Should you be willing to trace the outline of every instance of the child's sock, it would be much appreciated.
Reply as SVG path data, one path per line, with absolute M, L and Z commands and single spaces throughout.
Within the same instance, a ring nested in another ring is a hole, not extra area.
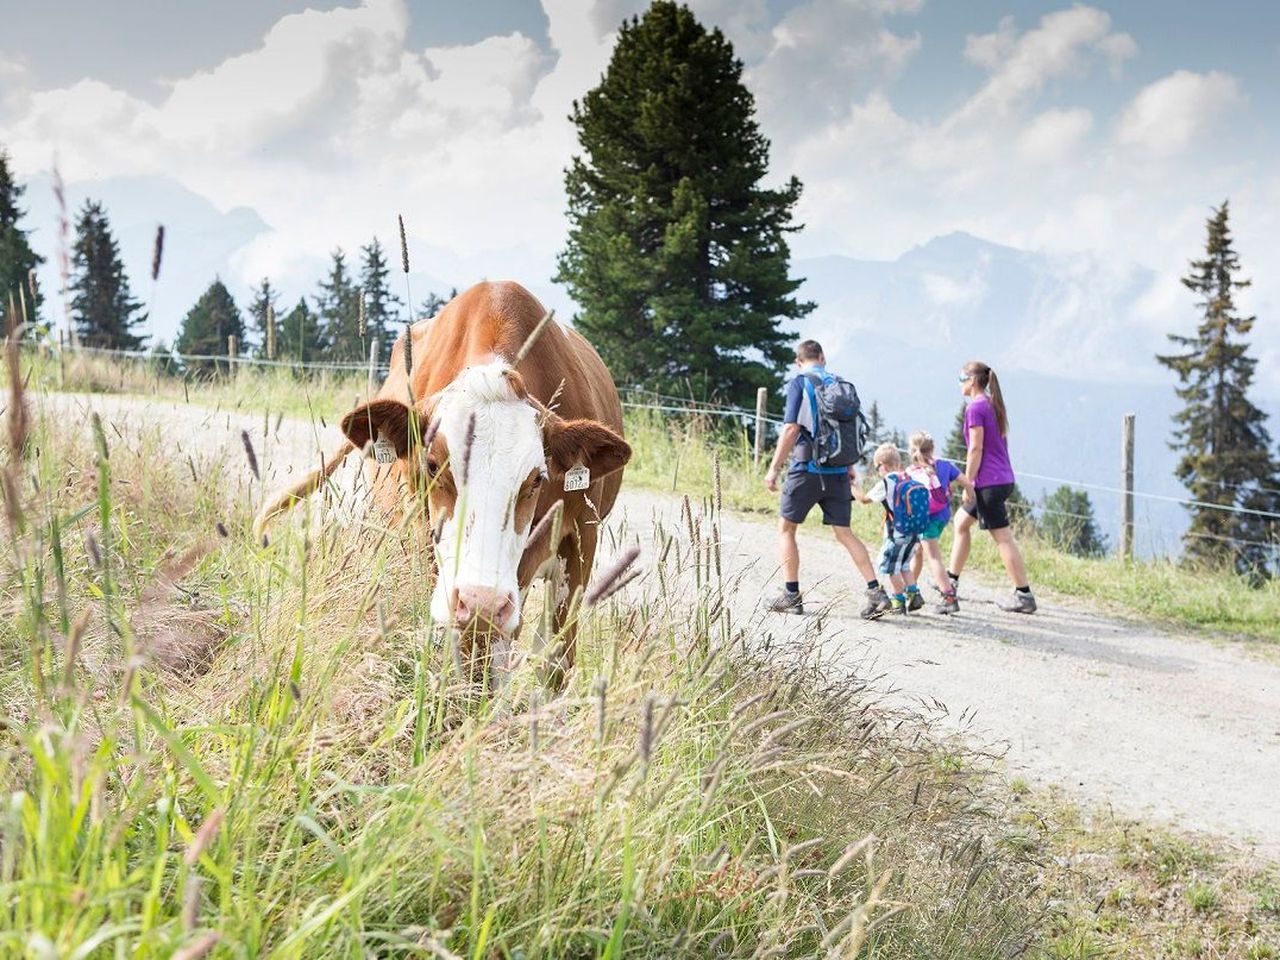
M 906 599 L 906 595 L 903 593 L 894 593 L 894 600 L 899 603 L 905 603 Z
M 918 584 L 913 584 L 907 585 L 906 590 L 907 594 L 915 594 L 919 593 L 919 589 Z
M 790 594 L 794 594 L 799 592 L 799 581 L 787 581 L 785 584 L 785 591 Z

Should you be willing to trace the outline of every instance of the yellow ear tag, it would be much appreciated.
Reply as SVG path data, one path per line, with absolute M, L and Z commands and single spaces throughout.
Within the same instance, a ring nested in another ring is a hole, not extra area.
M 589 469 L 584 465 L 578 465 L 565 472 L 564 479 L 564 491 L 569 492 L 585 490 L 589 488 L 591 482 Z

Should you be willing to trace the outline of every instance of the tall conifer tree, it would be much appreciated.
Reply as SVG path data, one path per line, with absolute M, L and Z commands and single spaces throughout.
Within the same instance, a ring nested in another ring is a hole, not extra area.
M 374 237 L 370 243 L 362 247 L 361 287 L 363 292 L 365 324 L 364 339 L 365 344 L 374 336 L 379 338 L 381 360 L 389 359 L 394 336 L 393 323 L 398 317 L 398 308 L 403 302 L 390 290 L 389 277 L 390 272 L 386 255 L 378 239 Z
M 254 341 L 258 357 L 266 357 L 268 312 L 275 317 L 277 344 L 277 354 L 279 350 L 279 332 L 280 319 L 278 305 L 280 297 L 279 291 L 272 285 L 269 278 L 264 277 L 254 292 L 254 298 L 247 311 L 246 336 Z
M 1183 284 L 1197 296 L 1201 318 L 1193 335 L 1169 334 L 1178 351 L 1157 359 L 1178 375 L 1177 395 L 1185 405 L 1176 416 L 1171 447 L 1182 454 L 1175 471 L 1195 501 L 1226 507 L 1277 512 L 1279 499 L 1272 491 L 1280 485 L 1265 414 L 1248 397 L 1257 362 L 1249 353 L 1248 337 L 1256 318 L 1240 316 L 1233 302 L 1236 292 L 1249 286 L 1252 281 L 1239 279 L 1240 265 L 1230 232 L 1228 203 L 1224 201 L 1208 218 L 1205 257 L 1193 261 Z M 1185 538 L 1185 556 L 1212 565 L 1230 565 L 1243 575 L 1260 576 L 1274 571 L 1275 547 L 1246 541 L 1274 541 L 1272 520 L 1208 506 L 1191 506 L 1191 526 Z
M 332 252 L 329 273 L 320 285 L 320 293 L 314 298 L 315 305 L 325 344 L 324 354 L 326 360 L 351 362 L 363 359 L 367 341 L 359 329 L 359 308 L 360 289 L 353 280 L 347 266 L 345 253 L 339 247 Z
M 216 278 L 185 316 L 175 346 L 181 355 L 226 356 L 228 352 L 228 337 L 235 336 L 239 345 L 245 342 L 245 327 L 241 313 L 231 294 L 221 280 Z M 210 366 L 211 361 L 195 361 L 196 366 Z
M 0 147 L 0 299 L 12 296 L 15 304 L 26 302 L 26 320 L 34 330 L 39 327 L 44 296 L 38 285 L 32 282 L 33 271 L 45 260 L 31 249 L 27 234 L 19 225 L 25 214 L 19 205 L 25 188 L 16 182 L 11 173 L 9 155 Z
M 720 30 L 706 30 L 685 5 L 656 0 L 643 16 L 623 23 L 604 79 L 572 108 L 582 152 L 566 173 L 570 235 L 556 274 L 582 308 L 575 323 L 597 347 L 618 381 L 681 394 L 716 395 L 745 405 L 753 402 L 757 387 L 774 387 L 791 357 L 791 339 L 781 322 L 805 316 L 813 307 L 794 298 L 801 281 L 790 278 L 787 235 L 799 229 L 791 214 L 802 188 L 794 176 L 777 190 L 760 186 L 769 165 L 769 144 L 757 126 L 753 96 L 742 83 L 742 64 Z
M 146 318 L 139 315 L 141 304 L 134 299 L 106 213 L 98 202 L 86 201 L 77 221 L 72 257 L 71 302 L 71 320 L 80 343 L 85 346 L 112 349 L 140 349 L 145 338 L 132 330 Z

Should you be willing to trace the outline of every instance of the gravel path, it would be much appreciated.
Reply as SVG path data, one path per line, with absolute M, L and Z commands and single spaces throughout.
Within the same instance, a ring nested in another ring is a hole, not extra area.
M 1032 618 L 1002 613 L 992 603 L 996 590 L 966 575 L 961 592 L 962 614 L 948 618 L 925 613 L 904 621 L 858 621 L 855 575 L 846 555 L 829 536 L 806 530 L 801 533 L 802 575 L 810 608 L 823 610 L 820 627 L 824 650 L 842 661 L 873 669 L 895 696 L 935 708 L 942 703 L 955 726 L 985 745 L 1004 748 L 1008 773 L 1038 783 L 1057 783 L 1079 801 L 1110 804 L 1120 812 L 1225 836 L 1270 856 L 1280 855 L 1280 667 L 1231 644 L 1212 644 L 1156 625 L 1108 618 L 1078 603 L 1040 596 L 1041 612 Z M 186 449 L 243 458 L 240 430 L 249 430 L 262 462 L 264 485 L 272 490 L 314 465 L 341 442 L 337 430 L 294 420 L 270 421 L 264 440 L 264 416 L 135 398 L 54 395 L 42 402 L 57 415 L 94 409 L 124 430 L 157 423 Z M 740 573 L 744 584 L 736 599 L 741 618 L 779 637 L 817 627 L 812 618 L 761 614 L 759 596 L 777 587 L 773 525 L 767 521 L 727 515 L 723 523 L 725 573 Z M 671 496 L 625 488 L 611 521 L 639 532 L 661 519 L 668 529 L 679 528 L 680 500 Z

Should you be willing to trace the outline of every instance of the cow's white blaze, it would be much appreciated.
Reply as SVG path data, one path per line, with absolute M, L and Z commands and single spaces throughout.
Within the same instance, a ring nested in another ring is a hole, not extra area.
M 437 581 L 430 606 L 436 622 L 450 622 L 455 589 L 480 588 L 495 590 L 513 599 L 509 614 L 496 627 L 511 633 L 520 621 L 520 602 L 517 569 L 530 532 L 529 523 L 516 530 L 515 506 L 522 484 L 532 471 L 546 472 L 541 429 L 533 405 L 517 396 L 505 375 L 509 365 L 500 360 L 466 369 L 440 396 L 435 410 L 449 451 L 450 469 L 458 492 L 454 514 L 442 523 L 436 547 Z M 475 425 L 464 481 L 463 455 L 469 420 L 474 413 Z

